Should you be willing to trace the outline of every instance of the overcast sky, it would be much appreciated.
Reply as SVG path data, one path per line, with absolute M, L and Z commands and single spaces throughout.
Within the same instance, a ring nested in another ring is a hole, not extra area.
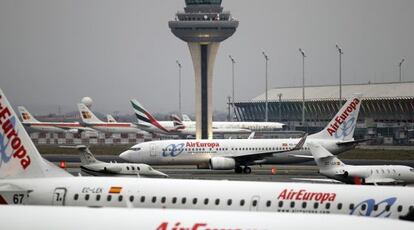
M 128 100 L 135 97 L 148 109 L 154 112 L 166 113 L 178 110 L 178 71 L 175 61 L 179 59 L 183 66 L 183 112 L 194 114 L 194 73 L 187 45 L 173 35 L 168 27 L 168 21 L 174 18 L 174 14 L 184 8 L 184 0 L 0 0 L 0 85 L 14 106 L 23 105 L 36 114 L 56 113 L 59 104 L 64 112 L 76 110 L 76 104 L 84 96 L 91 96 L 94 101 L 93 110 L 105 113 L 110 112 L 132 113 Z M 306 85 L 330 85 L 338 83 L 338 54 L 335 47 L 336 42 L 343 48 L 343 83 L 385 82 L 398 81 L 398 62 L 403 58 L 407 59 L 403 66 L 403 81 L 414 81 L 414 68 L 410 68 L 414 60 L 414 1 L 410 0 L 237 0 L 223 0 L 223 7 L 240 21 L 239 28 L 233 36 L 221 44 L 215 64 L 213 96 L 215 109 L 224 111 L 226 107 L 226 97 L 231 94 L 231 65 L 228 57 L 230 53 L 236 60 L 236 101 L 249 100 L 264 91 L 265 62 L 261 52 L 265 51 L 270 58 L 269 83 L 271 87 L 301 86 L 301 58 L 298 48 L 304 49 L 306 53 Z

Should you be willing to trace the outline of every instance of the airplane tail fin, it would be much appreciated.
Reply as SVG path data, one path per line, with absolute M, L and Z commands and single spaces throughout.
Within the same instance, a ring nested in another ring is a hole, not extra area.
M 67 172 L 59 168 L 42 158 L 27 132 L 25 130 L 22 124 L 17 117 L 17 115 L 11 106 L 9 102 L 1 89 L 0 90 L 0 122 L 1 126 L 0 131 L 0 178 L 27 178 L 42 177 L 65 176 L 71 176 Z
M 359 112 L 361 105 L 361 94 L 356 94 L 349 99 L 347 101 L 333 118 L 323 130 L 315 134 L 310 135 L 310 138 L 327 139 L 331 139 L 341 141 L 346 141 L 353 140 L 354 133 L 357 122 Z
M 185 126 L 182 121 L 176 114 L 172 114 L 170 117 L 170 118 L 173 122 L 173 123 L 175 130 L 181 130 L 185 128 Z
M 112 115 L 108 114 L 107 115 L 107 122 L 110 123 L 117 123 L 117 122 Z
M 161 131 L 165 132 L 166 133 L 171 132 L 164 127 L 147 111 L 136 99 L 133 99 L 129 101 L 131 102 L 135 114 L 137 118 L 138 124 L 141 124 L 147 126 L 152 126 L 157 128 Z
M 32 116 L 24 106 L 18 106 L 18 110 L 20 115 L 23 122 L 27 122 L 38 123 L 39 121 Z
M 84 145 L 77 145 L 75 146 L 60 146 L 61 148 L 72 149 L 77 149 L 79 152 L 82 165 L 88 164 L 95 163 L 99 162 L 94 156 L 88 147 Z
M 81 103 L 80 103 L 76 105 L 78 105 L 78 110 L 79 110 L 82 121 L 87 124 L 94 123 L 102 123 L 102 121 L 98 118 L 95 115 L 85 104 Z
M 322 146 L 320 144 L 314 143 L 309 143 L 308 145 L 312 154 L 317 165 L 320 169 L 325 169 L 334 168 L 340 166 L 344 166 L 346 165 Z
M 185 122 L 191 122 L 192 121 L 190 117 L 186 114 L 182 114 L 182 120 Z

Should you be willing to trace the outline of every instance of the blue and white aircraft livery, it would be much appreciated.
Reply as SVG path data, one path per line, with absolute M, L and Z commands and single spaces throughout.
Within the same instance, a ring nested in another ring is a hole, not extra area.
M 414 207 L 412 196 L 414 188 L 406 187 L 381 187 L 321 184 L 291 183 L 249 182 L 214 180 L 190 180 L 141 178 L 75 177 L 51 164 L 42 158 L 0 88 L 0 152 L 1 156 L 0 175 L 0 204 L 7 205 L 27 204 L 35 205 L 113 207 L 128 207 L 179 209 L 235 210 L 277 212 L 339 214 L 391 218 L 398 218 L 407 216 Z
M 299 139 L 294 138 L 286 139 L 225 139 L 203 140 L 165 140 L 140 143 L 134 146 L 125 152 L 121 153 L 120 157 L 131 162 L 144 163 L 152 165 L 198 165 L 199 168 L 207 168 L 219 170 L 225 170 L 234 169 L 237 174 L 242 172 L 249 173 L 252 171 L 248 165 L 265 164 L 295 163 L 313 160 L 307 144 L 311 142 L 320 144 L 330 151 L 335 154 L 341 153 L 354 147 L 358 141 L 355 141 L 353 137 L 361 104 L 361 95 L 358 94 L 349 99 L 340 110 L 324 129 L 318 133 L 309 135 L 303 147 L 297 150 L 288 151 L 298 143 Z

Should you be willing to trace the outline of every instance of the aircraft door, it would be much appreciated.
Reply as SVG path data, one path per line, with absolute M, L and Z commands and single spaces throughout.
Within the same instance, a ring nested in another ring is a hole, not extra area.
M 150 156 L 154 157 L 158 154 L 156 152 L 156 148 L 155 144 L 150 144 Z
M 257 196 L 253 196 L 250 203 L 250 211 L 258 211 L 259 204 L 260 198 L 260 197 L 256 195 Z
M 66 188 L 56 188 L 54 191 L 53 196 L 52 205 L 57 206 L 64 206 L 65 204 L 66 192 L 67 192 Z

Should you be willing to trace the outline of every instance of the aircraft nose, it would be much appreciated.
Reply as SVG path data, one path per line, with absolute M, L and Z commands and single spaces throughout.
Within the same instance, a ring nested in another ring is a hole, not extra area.
M 128 161 L 130 161 L 130 151 L 128 150 L 123 152 L 118 156 L 122 159 Z

